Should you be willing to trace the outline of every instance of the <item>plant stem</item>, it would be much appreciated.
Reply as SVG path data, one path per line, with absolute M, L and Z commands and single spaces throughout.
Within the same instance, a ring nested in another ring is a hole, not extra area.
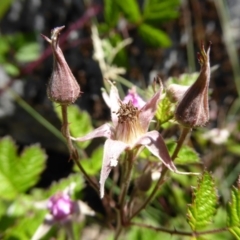
M 126 171 L 125 175 L 123 170 L 122 174 L 124 175 L 123 179 L 120 183 L 121 191 L 119 197 L 119 202 L 118 200 L 119 206 L 119 216 L 117 219 L 117 230 L 114 239 L 117 240 L 123 228 L 123 224 L 125 224 L 125 207 L 128 205 L 125 205 L 125 197 L 126 197 L 130 182 L 132 172 L 134 157 L 134 155 L 132 151 L 127 151 L 127 154 L 124 163 L 124 170 Z
M 73 146 L 70 134 L 68 119 L 67 109 L 67 105 L 61 105 L 62 117 L 62 133 L 65 138 L 66 138 L 67 144 L 70 154 L 71 160 L 72 158 L 80 170 L 83 174 L 86 179 L 90 184 L 97 192 L 99 191 L 99 187 L 98 186 L 88 175 L 80 163 L 77 149 Z
M 151 193 L 142 205 L 134 212 L 130 218 L 131 219 L 133 218 L 137 215 L 146 207 L 149 202 L 151 202 L 154 197 L 156 193 L 160 187 L 164 182 L 164 178 L 168 170 L 168 168 L 163 165 L 163 169 L 162 170 L 161 175 L 154 188 Z M 187 135 L 191 129 L 187 128 L 183 128 L 179 139 L 177 143 L 177 145 L 172 156 L 172 160 L 174 161 L 174 160 L 177 156 L 182 146 Z
M 151 229 L 155 231 L 159 231 L 171 234 L 186 236 L 188 236 L 197 237 L 201 235 L 205 235 L 209 234 L 218 233 L 226 231 L 228 231 L 228 229 L 227 227 L 216 229 L 209 230 L 196 232 L 191 232 L 181 231 L 175 230 L 177 229 L 172 230 L 161 227 L 155 227 L 153 226 L 140 223 L 131 222 L 130 225 L 132 225 L 146 228 Z
M 179 139 L 177 142 L 177 145 L 171 158 L 172 158 L 173 162 L 174 161 L 178 154 L 188 134 L 191 130 L 190 128 L 183 128 Z
M 47 129 L 54 135 L 62 141 L 64 142 L 64 139 L 60 131 L 48 121 L 40 114 L 33 108 L 22 99 L 17 93 L 12 90 L 9 90 L 9 91 L 12 95 L 17 104 L 23 108 L 26 112 L 34 118 Z

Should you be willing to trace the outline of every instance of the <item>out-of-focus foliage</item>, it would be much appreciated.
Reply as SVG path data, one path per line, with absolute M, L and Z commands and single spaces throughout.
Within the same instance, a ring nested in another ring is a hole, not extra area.
M 231 193 L 231 201 L 228 205 L 228 213 L 227 222 L 229 229 L 230 232 L 238 239 L 240 239 L 240 190 L 234 187 L 233 186 Z
M 127 26 L 129 23 L 135 25 L 141 38 L 151 47 L 167 47 L 171 45 L 171 41 L 168 35 L 163 31 L 159 27 L 160 24 L 164 22 L 177 17 L 178 15 L 178 9 L 180 4 L 180 0 L 172 0 L 170 1 L 166 0 L 162 1 L 158 0 L 151 0 L 145 1 L 145 3 L 142 7 L 142 12 L 136 0 L 130 0 L 124 1 L 118 0 L 114 1 L 108 0 L 104 0 L 104 11 L 105 23 L 99 26 L 101 30 L 107 31 L 117 26 L 120 30 L 124 27 L 120 25 L 122 24 Z M 124 17 L 120 17 L 122 12 Z
M 39 179 L 41 172 L 45 169 L 45 164 L 46 156 L 43 150 L 38 147 L 37 145 L 25 148 L 23 152 L 18 156 L 17 152 L 17 148 L 15 144 L 11 138 L 3 138 L 0 142 L 0 154 L 1 158 L 0 165 L 0 179 L 1 183 L 0 188 L 0 194 L 2 199 L 11 200 L 15 199 L 18 194 L 23 193 L 31 187 L 35 185 Z
M 183 239 L 182 235 L 173 234 L 175 230 L 190 235 L 200 229 L 205 231 L 217 229 L 216 233 L 200 236 L 196 239 L 240 239 L 240 196 L 238 188 L 232 187 L 230 200 L 226 197 L 230 188 L 236 180 L 239 173 L 239 167 L 238 158 L 240 154 L 239 141 L 239 124 L 235 123 L 234 130 L 229 130 L 229 135 L 219 146 L 210 138 L 204 138 L 205 133 L 210 132 L 211 125 L 201 129 L 194 129 L 188 142 L 183 146 L 174 161 L 177 167 L 192 172 L 199 172 L 205 164 L 214 171 L 214 175 L 206 171 L 200 176 L 198 183 L 195 176 L 183 175 L 172 173 L 167 176 L 164 183 L 156 190 L 156 195 L 132 221 L 151 225 L 154 228 L 131 226 L 130 221 L 124 238 L 129 239 L 172 239 L 177 240 Z M 6 240 L 30 239 L 36 230 L 45 220 L 47 209 L 43 203 L 56 193 L 63 192 L 68 188 L 72 188 L 71 199 L 76 200 L 85 198 L 85 180 L 75 164 L 72 172 L 68 177 L 53 183 L 47 189 L 35 188 L 46 165 L 46 152 L 37 145 L 28 146 L 23 150 L 18 148 L 11 138 L 5 137 L 0 140 L 0 238 Z M 97 43 L 98 48 L 94 46 L 93 58 L 98 62 L 104 78 L 117 80 L 117 88 L 122 84 L 129 88 L 133 84 L 120 76 L 129 70 L 129 53 L 126 47 L 134 42 L 130 39 L 132 30 L 148 46 L 153 49 L 171 46 L 171 38 L 163 29 L 163 24 L 178 17 L 180 4 L 180 0 L 146 0 L 141 7 L 138 0 L 105 0 L 103 9 L 104 21 L 91 25 L 93 44 Z M 21 67 L 40 58 L 40 46 L 35 33 L 14 33 L 0 36 L 0 64 L 10 76 L 18 76 L 21 72 Z M 135 170 L 132 175 L 133 181 L 129 182 L 131 194 L 126 193 L 126 200 L 134 198 L 133 209 L 143 203 L 151 194 L 159 178 L 162 167 L 156 159 L 148 150 L 144 149 L 134 161 Z M 179 129 L 174 121 L 174 109 L 176 104 L 172 104 L 165 95 L 165 88 L 156 115 L 156 121 L 151 122 L 151 129 L 162 130 L 170 156 L 178 143 L 175 137 L 179 135 Z M 74 236 L 77 240 L 84 230 L 94 222 L 101 223 L 106 220 L 102 213 L 106 214 L 111 211 L 111 217 L 115 218 L 119 206 L 116 201 L 121 191 L 120 181 L 116 180 L 126 169 L 115 168 L 116 172 L 112 174 L 106 183 L 107 191 L 112 198 L 110 204 L 106 204 L 107 198 L 102 201 L 107 210 L 98 214 L 95 219 L 89 221 L 73 222 Z M 91 178 L 98 179 L 101 167 L 103 154 L 103 146 L 101 142 L 97 147 L 90 141 L 77 143 L 81 157 L 80 164 Z M 85 135 L 93 130 L 91 116 L 76 105 L 70 105 L 68 109 L 69 125 L 72 136 L 76 137 Z M 198 73 L 192 73 L 169 78 L 164 84 L 167 86 L 173 83 L 189 86 L 197 79 Z M 145 192 L 134 188 L 135 179 L 144 175 L 150 168 L 151 186 L 149 190 Z M 53 226 L 43 239 L 66 239 L 65 229 Z M 13 2 L 12 0 L 0 0 L 0 19 L 2 19 Z M 153 88 L 150 86 L 144 90 L 137 87 L 137 91 L 147 100 L 154 94 Z M 54 110 L 61 120 L 61 109 L 58 105 L 54 105 Z M 228 158 L 233 155 L 236 166 L 233 170 Z M 154 227 L 160 227 L 170 230 L 171 235 L 160 230 L 155 231 Z M 188 206 L 190 202 L 191 188 L 193 186 L 193 194 L 192 203 Z M 92 202 L 96 202 L 100 199 L 90 196 Z M 221 176 L 225 170 L 228 175 L 226 179 Z M 115 228 L 115 220 L 107 222 Z M 112 233 L 107 235 L 106 239 L 113 239 Z M 227 150 L 225 154 L 216 155 L 223 150 Z M 120 157 L 119 163 L 123 164 L 125 159 Z M 120 88 L 122 98 L 124 95 L 123 88 Z M 217 208 L 218 194 L 221 199 Z M 210 156 L 218 155 L 209 160 Z M 215 180 L 219 175 L 221 180 Z M 87 154 L 84 150 L 92 152 Z

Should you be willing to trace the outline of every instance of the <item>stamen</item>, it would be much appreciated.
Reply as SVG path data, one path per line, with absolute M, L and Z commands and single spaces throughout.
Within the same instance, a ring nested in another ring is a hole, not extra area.
M 139 111 L 137 107 L 134 107 L 131 101 L 130 101 L 126 104 L 120 103 L 120 108 L 116 114 L 118 115 L 118 117 L 119 123 L 123 123 L 127 121 L 128 122 L 132 122 L 136 120 L 138 116 Z
M 138 108 L 133 106 L 132 102 L 130 101 L 126 104 L 120 102 L 120 107 L 117 113 L 116 114 L 118 117 L 118 124 L 116 128 L 116 139 L 124 142 L 130 145 L 133 145 L 144 132 L 139 121 L 139 114 L 140 112 Z

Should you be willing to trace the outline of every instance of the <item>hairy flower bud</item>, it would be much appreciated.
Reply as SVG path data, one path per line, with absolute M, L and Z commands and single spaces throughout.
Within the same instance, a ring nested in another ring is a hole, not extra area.
M 57 27 L 52 30 L 51 35 L 51 39 L 43 35 L 42 35 L 45 40 L 50 43 L 52 48 L 54 61 L 53 71 L 47 88 L 47 95 L 51 100 L 60 104 L 64 104 L 68 105 L 75 102 L 78 97 L 79 97 L 80 93 L 80 87 L 77 82 L 70 69 L 65 59 L 62 51 L 59 45 L 59 37 L 60 33 L 64 26 L 60 27 Z
M 49 199 L 47 207 L 53 217 L 55 221 L 65 220 L 73 213 L 74 209 L 74 203 L 67 194 L 64 194 L 60 193 L 58 194 L 53 196 Z
M 202 126 L 208 121 L 209 117 L 208 94 L 208 90 L 210 78 L 210 62 L 209 58 L 210 50 L 210 43 L 208 47 L 207 52 L 205 52 L 204 45 L 202 42 L 200 53 L 198 53 L 198 60 L 201 66 L 201 70 L 199 75 L 196 81 L 189 88 L 184 95 L 182 99 L 179 103 L 176 109 L 175 114 L 175 119 L 183 126 L 188 128 L 192 128 L 198 126 Z
M 167 87 L 166 92 L 166 94 L 168 98 L 171 103 L 175 103 L 179 102 L 182 98 L 184 94 L 187 90 L 189 87 L 190 86 L 185 86 L 177 84 L 171 84 Z

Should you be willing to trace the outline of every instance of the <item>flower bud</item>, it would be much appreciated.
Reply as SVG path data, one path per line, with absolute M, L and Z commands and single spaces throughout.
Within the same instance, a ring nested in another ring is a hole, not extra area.
M 167 87 L 166 92 L 166 94 L 168 98 L 171 103 L 175 103 L 179 102 L 182 98 L 184 94 L 187 90 L 189 87 L 190 86 L 185 86 L 177 84 L 171 84 Z
M 60 193 L 51 197 L 48 202 L 47 207 L 53 217 L 54 220 L 57 221 L 62 221 L 68 219 L 71 214 L 73 213 L 74 209 L 74 203 L 67 194 Z
M 52 48 L 54 61 L 53 71 L 47 88 L 47 94 L 50 99 L 56 103 L 70 105 L 68 104 L 74 103 L 80 94 L 80 87 L 77 82 L 70 69 L 65 59 L 62 51 L 59 45 L 59 37 L 60 33 L 64 26 L 60 27 L 57 27 L 52 30 L 51 35 L 51 39 L 43 35 L 42 35 L 45 40 L 50 43 Z
M 145 192 L 149 190 L 151 186 L 152 182 L 152 175 L 151 171 L 147 171 L 149 172 L 145 173 L 135 180 L 135 184 L 138 190 L 139 190 L 143 192 Z
M 129 101 L 132 102 L 133 106 L 138 108 L 139 109 L 140 109 L 147 103 L 137 94 L 136 87 L 133 86 L 132 88 L 128 90 L 128 93 L 123 100 L 124 101 L 122 102 L 127 104 Z
M 199 75 L 196 81 L 189 88 L 186 92 L 176 108 L 175 114 L 175 118 L 178 122 L 181 125 L 188 128 L 192 128 L 198 126 L 203 126 L 208 121 L 209 117 L 208 94 L 208 89 L 210 78 L 210 62 L 209 58 L 210 50 L 210 43 L 208 47 L 207 52 L 205 52 L 204 45 L 202 42 L 200 53 L 198 53 L 198 60 L 201 66 L 201 70 Z

